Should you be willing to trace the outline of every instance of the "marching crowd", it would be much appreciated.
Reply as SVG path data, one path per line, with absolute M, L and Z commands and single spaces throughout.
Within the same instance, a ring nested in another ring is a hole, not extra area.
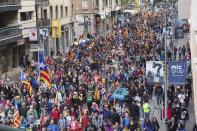
M 129 21 L 125 21 L 124 27 L 121 22 L 117 22 L 115 29 L 104 36 L 98 36 L 88 35 L 89 41 L 71 46 L 68 53 L 63 52 L 59 52 L 57 58 L 49 57 L 45 60 L 50 76 L 51 85 L 50 89 L 44 82 L 39 82 L 38 71 L 35 62 L 29 62 L 27 57 L 22 59 L 23 65 L 28 71 L 28 80 L 31 85 L 27 89 L 27 84 L 22 83 L 20 80 L 15 82 L 5 82 L 0 84 L 0 123 L 6 125 L 12 126 L 29 131 L 120 131 L 156 131 L 160 130 L 160 126 L 158 120 L 164 118 L 165 111 L 162 106 L 164 98 L 164 90 L 161 83 L 150 84 L 145 82 L 146 61 L 161 61 L 165 59 L 164 50 L 164 45 L 161 38 L 163 32 L 164 22 L 164 14 L 160 12 L 158 13 L 139 13 L 128 17 Z M 184 131 L 185 122 L 189 119 L 189 114 L 187 108 L 192 94 L 191 83 L 188 79 L 188 83 L 184 86 L 179 86 L 171 85 L 168 89 L 168 104 L 167 115 L 169 121 L 168 126 L 170 131 Z M 169 60 L 185 60 L 190 61 L 190 51 L 189 46 L 184 46 L 179 49 L 172 45 L 172 50 L 169 50 L 168 57 Z M 154 116 L 150 119 L 150 113 L 152 108 L 149 102 L 154 95 L 157 99 L 158 109 L 161 109 L 161 118 Z M 115 99 L 111 101 L 110 98 L 114 90 L 120 88 L 127 88 L 128 94 L 124 100 Z M 18 110 L 19 114 L 17 124 L 13 120 Z M 145 119 L 141 123 L 141 118 Z

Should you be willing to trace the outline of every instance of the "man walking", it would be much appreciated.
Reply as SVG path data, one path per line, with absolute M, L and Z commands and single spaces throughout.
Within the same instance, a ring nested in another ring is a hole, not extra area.
M 160 106 L 162 99 L 163 92 L 163 88 L 159 85 L 157 83 L 155 91 L 155 95 L 157 99 L 157 105 Z

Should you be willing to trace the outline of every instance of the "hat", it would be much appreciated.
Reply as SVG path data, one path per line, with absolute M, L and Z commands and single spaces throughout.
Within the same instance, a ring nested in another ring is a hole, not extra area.
M 21 96 L 16 96 L 16 99 L 19 99 L 20 97 Z

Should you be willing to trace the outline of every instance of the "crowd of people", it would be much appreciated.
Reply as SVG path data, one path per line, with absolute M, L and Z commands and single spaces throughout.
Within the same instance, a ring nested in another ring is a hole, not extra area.
M 162 117 L 158 118 L 155 116 L 150 119 L 150 115 L 152 107 L 149 103 L 153 96 L 157 97 L 158 110 L 162 106 L 164 98 L 164 90 L 161 83 L 146 83 L 145 79 L 146 61 L 161 61 L 165 59 L 164 50 L 164 45 L 161 38 L 163 32 L 164 22 L 164 15 L 162 12 L 154 13 L 143 13 L 141 12 L 134 15 L 129 15 L 123 27 L 119 21 L 116 27 L 113 31 L 109 32 L 104 36 L 99 36 L 89 35 L 89 41 L 71 46 L 68 53 L 60 52 L 57 58 L 49 57 L 45 60 L 50 76 L 51 85 L 50 89 L 44 82 L 39 82 L 38 69 L 35 63 L 32 64 L 28 62 L 27 58 L 23 58 L 23 67 L 27 61 L 29 66 L 27 82 L 28 80 L 32 87 L 32 91 L 24 84 L 20 80 L 14 83 L 8 82 L 1 83 L 0 93 L 0 123 L 6 125 L 13 126 L 13 120 L 15 117 L 15 112 L 19 111 L 20 120 L 17 128 L 24 129 L 28 131 L 95 131 L 146 131 L 158 131 L 160 127 L 158 120 L 164 117 L 164 110 L 161 111 Z M 184 86 L 179 86 L 171 85 L 168 90 L 168 123 L 170 131 L 183 131 L 186 122 L 189 118 L 187 107 L 192 94 L 191 89 L 191 80 Z M 168 56 L 168 60 L 186 60 L 190 61 L 190 51 L 189 47 L 182 47 L 178 50 L 174 45 Z M 120 88 L 127 88 L 128 94 L 124 100 L 113 99 L 112 102 L 109 98 L 113 94 L 114 90 Z M 145 120 L 142 122 L 141 118 Z

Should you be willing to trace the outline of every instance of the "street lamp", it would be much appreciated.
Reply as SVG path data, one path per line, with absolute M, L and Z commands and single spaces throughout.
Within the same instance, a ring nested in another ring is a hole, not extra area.
M 167 126 L 167 108 L 168 104 L 167 99 L 167 92 L 168 84 L 167 69 L 167 31 L 166 33 L 167 27 L 167 1 L 165 0 L 165 26 L 164 24 L 165 28 L 165 98 L 164 96 L 165 100 L 165 109 L 164 107 L 165 111 L 165 123 Z

